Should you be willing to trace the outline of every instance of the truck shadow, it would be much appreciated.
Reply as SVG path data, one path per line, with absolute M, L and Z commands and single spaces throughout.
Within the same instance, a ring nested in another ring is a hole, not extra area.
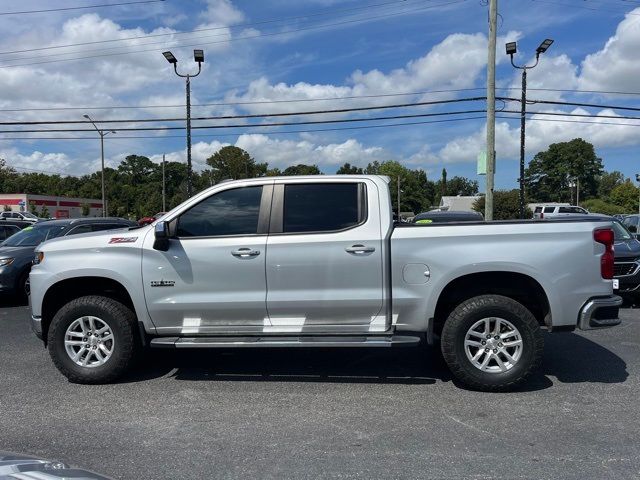
M 453 380 L 437 348 L 412 348 L 396 348 L 380 350 L 350 349 L 234 349 L 206 351 L 151 350 L 138 369 L 121 380 L 126 383 L 161 377 L 193 381 L 293 382 L 431 384 Z M 553 385 L 553 378 L 562 383 L 624 383 L 628 377 L 626 362 L 610 350 L 580 335 L 573 333 L 545 334 L 545 353 L 542 367 L 518 391 L 534 391 L 548 388 Z

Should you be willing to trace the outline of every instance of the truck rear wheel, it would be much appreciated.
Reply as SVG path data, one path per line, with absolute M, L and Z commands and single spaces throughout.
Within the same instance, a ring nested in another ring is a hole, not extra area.
M 539 366 L 542 356 L 544 343 L 540 326 L 530 311 L 518 302 L 510 298 L 498 295 L 481 295 L 465 301 L 452 311 L 444 325 L 441 337 L 441 347 L 445 361 L 456 378 L 468 387 L 483 391 L 508 391 L 518 386 Z
M 108 383 L 115 380 L 128 370 L 133 363 L 137 352 L 137 345 L 134 326 L 136 319 L 135 314 L 121 303 L 111 298 L 100 296 L 85 296 L 71 301 L 60 309 L 53 318 L 48 334 L 48 350 L 58 370 L 73 383 L 92 384 Z

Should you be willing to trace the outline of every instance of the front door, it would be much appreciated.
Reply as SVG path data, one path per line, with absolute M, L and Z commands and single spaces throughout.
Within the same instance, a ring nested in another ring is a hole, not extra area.
M 266 232 L 259 232 L 260 215 L 268 215 L 271 198 L 271 185 L 233 188 L 215 193 L 184 212 L 177 219 L 174 237 L 167 252 L 152 249 L 153 238 L 147 239 L 143 255 L 143 275 L 145 296 L 149 313 L 159 332 L 184 334 L 209 333 L 261 326 L 267 321 L 265 267 Z
M 302 180 L 295 182 L 284 184 L 275 183 L 270 233 L 267 243 L 267 307 L 272 330 L 286 332 L 323 331 L 359 331 L 384 330 L 386 319 L 383 310 L 383 246 L 381 238 L 379 209 L 374 200 L 378 195 L 367 195 L 367 188 L 376 188 L 374 182 L 340 181 L 310 183 Z

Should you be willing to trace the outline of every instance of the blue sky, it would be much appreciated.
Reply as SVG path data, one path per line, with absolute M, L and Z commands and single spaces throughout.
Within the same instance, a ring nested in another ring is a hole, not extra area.
M 167 0 L 137 5 L 0 16 L 0 52 L 72 45 L 68 47 L 0 55 L 0 110 L 5 121 L 40 120 L 80 120 L 88 112 L 97 123 L 110 119 L 176 118 L 184 116 L 184 80 L 177 78 L 160 53 L 168 48 L 178 57 L 180 70 L 193 70 L 192 48 L 203 48 L 206 58 L 202 74 L 192 81 L 193 116 L 260 114 L 383 105 L 485 96 L 487 7 L 479 0 L 308 0 L 304 2 L 288 0 Z M 556 41 L 529 76 L 529 98 L 640 107 L 640 95 L 581 93 L 575 90 L 640 92 L 640 3 L 627 0 L 504 0 L 500 2 L 497 82 L 502 96 L 519 97 L 520 79 L 504 52 L 504 41 L 518 40 L 518 64 L 532 60 L 536 46 L 547 36 Z M 450 175 L 462 175 L 485 182 L 475 174 L 475 157 L 484 147 L 484 118 L 437 123 L 357 129 L 351 127 L 410 122 L 403 120 L 271 128 L 257 126 L 266 120 L 233 120 L 226 124 L 253 124 L 252 128 L 194 129 L 193 157 L 197 169 L 223 144 L 235 144 L 249 151 L 256 159 L 282 168 L 295 163 L 317 163 L 324 172 L 333 173 L 344 161 L 363 166 L 374 160 L 397 159 L 412 168 L 424 168 L 433 179 L 446 167 Z M 631 177 L 640 170 L 636 153 L 640 138 L 636 120 L 535 116 L 527 123 L 527 160 L 551 143 L 580 137 L 594 143 L 608 170 L 619 170 Z M 92 132 L 0 134 L 0 157 L 18 169 L 81 174 L 99 169 L 99 141 Z M 119 132 L 106 138 L 107 163 L 114 166 L 129 153 L 141 154 L 159 162 L 164 152 L 170 160 L 185 160 L 183 130 L 164 132 Z M 519 119 L 497 119 L 497 188 L 515 188 L 518 172 Z M 448 105 L 379 110 L 362 113 L 324 115 L 324 120 L 484 109 L 484 102 L 466 102 Z M 67 0 L 55 2 L 28 0 L 2 3 L 1 12 L 57 8 L 120 2 Z M 533 111 L 587 114 L 628 115 L 634 112 L 537 104 L 527 107 Z M 182 123 L 161 121 L 152 124 L 139 122 L 120 126 L 178 126 Z M 10 140 L 6 138 L 55 136 L 66 140 Z M 412 119 L 423 121 L 483 116 L 482 114 Z M 316 115 L 285 117 L 287 121 L 318 120 Z M 506 102 L 504 109 L 519 110 L 519 103 Z M 194 126 L 211 125 L 210 121 L 194 121 Z M 571 122 L 549 122 L 550 117 Z M 52 129 L 51 125 L 33 128 Z

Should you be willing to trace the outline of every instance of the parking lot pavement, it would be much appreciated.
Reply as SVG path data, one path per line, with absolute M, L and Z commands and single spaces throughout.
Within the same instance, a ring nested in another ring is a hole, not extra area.
M 0 308 L 0 449 L 62 460 L 117 478 L 361 478 L 640 478 L 640 383 L 640 310 L 624 309 L 622 325 L 608 331 L 546 335 L 544 368 L 517 393 L 492 394 L 467 391 L 455 386 L 437 353 L 425 349 L 361 350 L 250 350 L 190 353 L 163 351 L 152 352 L 141 366 L 117 385 L 83 386 L 70 384 L 56 371 L 41 343 L 29 332 L 27 307 Z

